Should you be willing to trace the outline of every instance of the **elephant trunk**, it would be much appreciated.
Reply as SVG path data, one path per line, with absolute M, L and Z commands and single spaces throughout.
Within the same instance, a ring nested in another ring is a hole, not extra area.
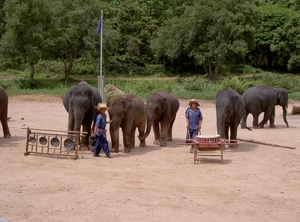
M 287 126 L 288 128 L 289 126 L 289 125 L 286 118 L 287 111 L 287 107 L 285 106 L 282 107 L 283 111 L 283 119 Z
M 142 136 L 138 136 L 140 140 L 145 140 L 148 136 L 150 133 L 153 122 L 152 118 L 147 115 L 147 128 L 145 134 Z
M 111 136 L 112 150 L 113 148 L 116 153 L 120 152 L 119 151 L 119 124 L 116 124 L 114 121 L 110 126 L 110 134 Z
M 74 116 L 74 127 L 73 131 L 80 131 L 81 129 L 81 127 L 85 113 L 82 111 L 76 111 L 75 109 Z
M 218 111 L 217 113 L 217 131 L 221 138 L 222 139 L 226 138 L 225 137 L 225 126 L 226 112 L 224 111 L 225 112 Z M 218 110 L 218 108 L 216 109 Z

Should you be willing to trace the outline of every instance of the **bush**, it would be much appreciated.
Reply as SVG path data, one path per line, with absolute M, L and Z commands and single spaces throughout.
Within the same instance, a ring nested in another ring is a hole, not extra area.
M 18 85 L 20 89 L 36 89 L 41 88 L 39 87 L 43 84 L 41 82 L 35 79 L 19 79 L 15 80 Z
M 299 91 L 300 79 L 300 77 L 298 76 L 294 76 L 290 74 L 283 74 L 271 73 L 267 72 L 262 75 L 262 82 L 263 84 L 271 87 L 280 88 L 284 88 L 290 92 L 295 91 Z
M 260 73 L 260 70 L 248 65 L 240 64 L 238 64 L 233 66 L 227 67 L 222 67 L 221 72 L 227 75 L 240 75 L 255 74 Z
M 182 86 L 183 84 L 184 89 L 193 91 L 202 92 L 207 92 L 209 89 L 211 84 L 209 80 L 206 77 L 198 75 L 195 75 L 195 76 L 183 78 L 180 79 Z
M 86 58 L 80 58 L 75 60 L 74 65 L 71 71 L 72 73 L 72 75 L 97 75 L 98 72 L 99 74 L 99 61 L 91 61 Z
M 58 74 L 64 74 L 64 66 L 62 62 L 60 61 L 52 61 L 42 60 L 44 61 L 40 61 L 35 65 L 35 69 L 36 73 L 44 73 L 49 74 L 53 73 Z

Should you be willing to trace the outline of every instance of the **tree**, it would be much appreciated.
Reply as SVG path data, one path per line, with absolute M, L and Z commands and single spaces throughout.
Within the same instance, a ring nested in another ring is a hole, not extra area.
M 153 52 L 150 46 L 150 43 L 153 37 L 153 34 L 156 29 L 156 20 L 151 15 L 150 5 L 147 5 L 148 1 L 135 1 L 128 0 L 124 1 L 111 3 L 108 7 L 109 14 L 112 10 L 114 13 L 114 17 L 110 15 L 109 28 L 109 32 L 115 29 L 115 35 L 111 35 L 110 39 L 105 39 L 105 43 L 112 46 L 111 42 L 114 42 L 115 47 L 109 47 L 114 51 L 111 51 L 109 58 L 109 70 L 124 72 L 139 72 L 140 74 L 145 70 L 144 68 L 153 61 Z
M 289 71 L 300 70 L 300 62 L 299 64 L 300 58 L 300 28 L 299 30 L 300 22 L 300 13 L 297 13 L 297 14 L 290 18 L 282 27 L 278 27 L 275 32 L 273 41 L 271 45 L 271 51 L 276 52 L 287 60 L 287 67 Z
M 184 13 L 181 17 L 173 17 L 167 25 L 158 32 L 159 37 L 154 43 L 154 47 L 156 48 L 158 57 L 165 56 L 172 60 L 176 59 L 182 55 L 188 55 L 198 65 L 203 65 L 210 81 L 215 82 L 221 66 L 233 64 L 236 59 L 243 56 L 247 53 L 252 42 L 256 14 L 254 1 L 238 0 L 233 0 L 211 1 L 200 0 L 191 6 L 185 6 Z
M 34 66 L 42 56 L 42 50 L 45 40 L 43 35 L 49 18 L 49 11 L 47 5 L 45 1 L 27 0 L 15 0 L 13 1 L 6 1 L 4 8 L 6 15 L 5 21 L 6 23 L 6 31 L 3 35 L 1 40 L 0 45 L 1 56 L 11 63 L 28 63 L 30 66 L 30 78 L 33 79 L 34 77 Z
M 99 48 L 99 38 L 96 31 L 101 9 L 104 10 L 104 6 L 100 3 L 90 0 L 54 0 L 50 2 L 52 19 L 47 34 L 47 42 L 45 46 L 47 55 L 46 58 L 59 59 L 64 63 L 65 81 L 68 82 L 75 59 L 86 54 L 89 50 L 94 51 Z
M 267 5 L 258 7 L 259 11 L 259 14 L 257 22 L 257 27 L 254 36 L 254 40 L 256 47 L 253 51 L 250 52 L 248 56 L 251 61 L 252 65 L 259 67 L 263 67 L 269 69 L 278 66 L 282 65 L 282 58 L 278 56 L 278 55 L 275 51 L 271 51 L 270 46 L 273 40 L 275 32 L 277 28 L 283 26 L 294 13 L 293 11 L 288 9 L 272 5 Z
M 0 0 L 0 39 L 3 34 L 4 34 L 5 30 L 5 15 L 4 6 L 5 0 Z

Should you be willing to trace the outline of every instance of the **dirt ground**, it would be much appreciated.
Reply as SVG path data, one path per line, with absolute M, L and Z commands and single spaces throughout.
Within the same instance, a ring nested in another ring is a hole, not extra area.
M 297 147 L 294 149 L 264 145 L 242 141 L 238 148 L 226 148 L 224 152 L 225 165 L 220 164 L 220 157 L 204 157 L 199 164 L 194 164 L 193 157 L 188 146 L 177 145 L 185 139 L 185 123 L 184 114 L 188 101 L 182 101 L 173 130 L 173 142 L 169 142 L 166 148 L 153 145 L 153 131 L 146 140 L 147 147 L 141 148 L 137 146 L 129 153 L 112 153 L 113 158 L 109 159 L 104 156 L 95 159 L 90 151 L 80 151 L 79 159 L 32 155 L 24 156 L 26 141 L 26 131 L 23 127 L 58 130 L 67 130 L 68 115 L 62 104 L 61 98 L 46 96 L 23 96 L 9 97 L 9 126 L 13 138 L 4 139 L 1 128 L 0 135 L 0 215 L 12 222 L 31 221 L 144 221 L 211 221 L 300 221 L 300 207 L 300 115 L 288 115 L 289 129 L 283 123 L 281 106 L 276 108 L 276 129 L 269 128 L 248 130 L 239 128 L 238 138 L 245 140 L 249 139 L 290 147 Z M 204 120 L 201 135 L 216 134 L 216 119 L 215 103 L 200 101 Z M 288 110 L 291 114 L 292 105 L 300 105 L 290 101 Z M 252 125 L 252 116 L 248 116 L 248 126 Z

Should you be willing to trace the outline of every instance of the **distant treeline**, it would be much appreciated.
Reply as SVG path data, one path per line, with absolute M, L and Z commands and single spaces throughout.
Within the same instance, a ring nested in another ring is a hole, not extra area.
M 103 70 L 104 74 L 131 76 L 136 74 L 144 76 L 162 73 L 189 73 L 206 74 L 211 82 L 215 82 L 218 74 L 227 72 L 240 74 L 252 72 L 254 68 L 276 71 L 295 73 L 300 72 L 300 0 L 170 0 L 39 0 L 0 0 L 0 69 L 5 70 L 9 69 L 24 70 L 29 70 L 32 78 L 36 72 L 58 73 L 63 71 L 66 81 L 72 73 L 79 75 L 96 75 L 99 71 L 100 36 L 96 32 L 101 10 L 103 11 L 103 25 L 101 29 L 103 36 Z

